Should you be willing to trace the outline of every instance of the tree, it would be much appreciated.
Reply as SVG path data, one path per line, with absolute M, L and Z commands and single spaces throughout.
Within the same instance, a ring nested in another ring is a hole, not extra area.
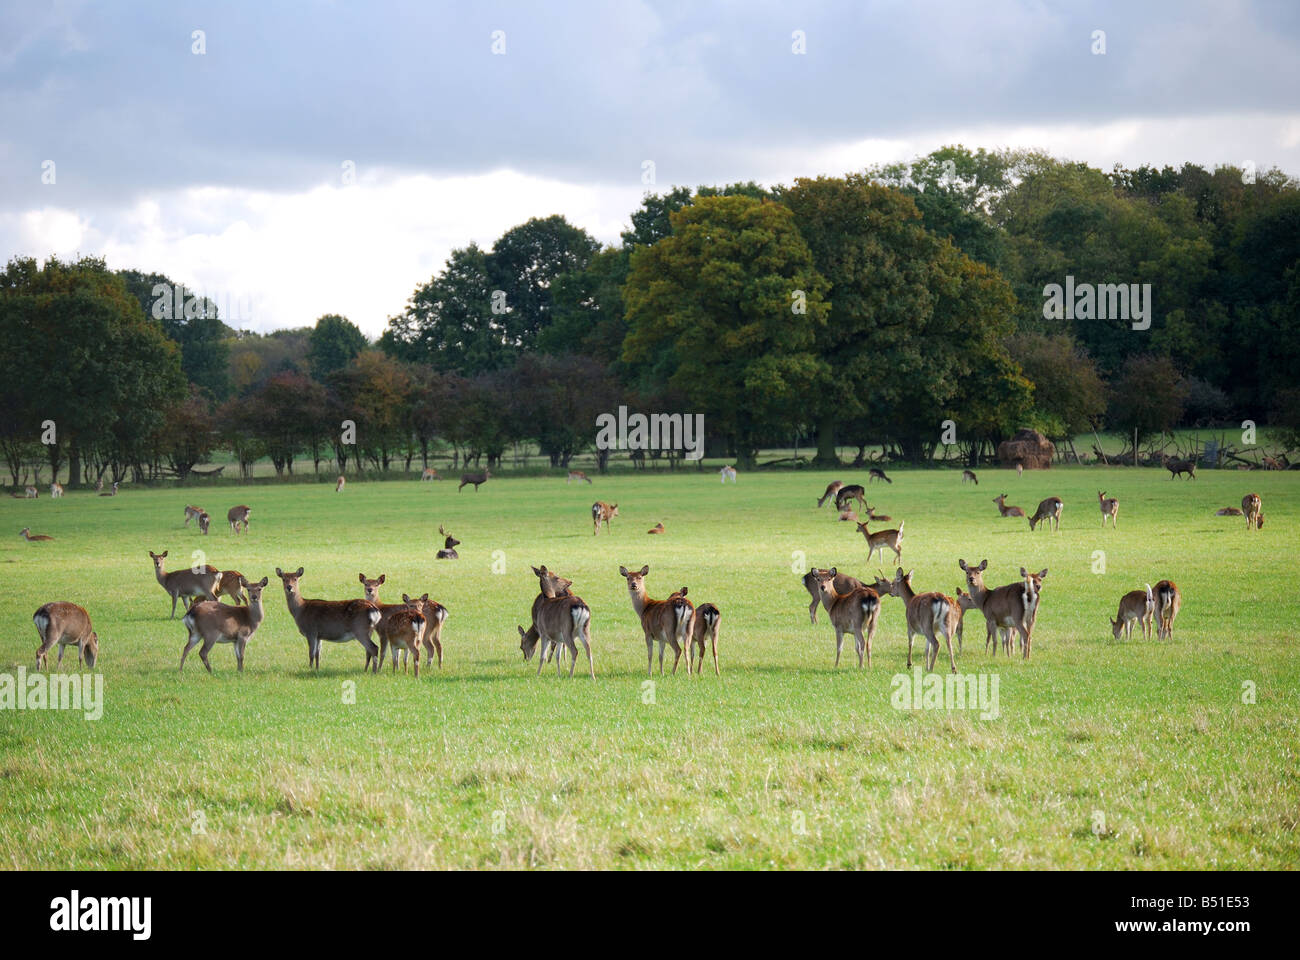
M 1170 358 L 1147 355 L 1139 355 L 1128 358 L 1119 377 L 1112 383 L 1110 401 L 1110 424 L 1131 435 L 1136 430 L 1139 440 L 1157 432 L 1169 430 L 1180 422 L 1188 389 Z
M 342 369 L 367 348 L 368 342 L 361 330 L 345 317 L 330 314 L 319 317 L 309 337 L 308 360 L 312 377 L 319 382 L 324 382 L 333 372 Z
M 198 385 L 190 384 L 190 394 L 184 401 L 174 404 L 168 411 L 159 436 L 160 447 L 167 458 L 170 466 L 180 480 L 185 480 L 195 465 L 206 460 L 214 445 L 216 438 L 216 424 L 209 410 L 207 401 Z
M 229 364 L 230 342 L 235 332 L 221 321 L 217 304 L 208 298 L 197 294 L 164 275 L 129 269 L 118 271 L 128 290 L 138 301 L 146 316 L 160 322 L 166 335 L 180 346 L 182 370 L 189 381 L 200 387 L 211 401 L 220 402 L 230 394 Z
M 1095 428 L 1106 410 L 1106 388 L 1091 358 L 1068 334 L 1049 335 L 1035 332 L 1021 332 L 1009 340 L 1010 355 L 1018 362 L 1026 377 L 1034 384 L 1032 425 L 1053 440 L 1072 436 Z
M 356 425 L 356 449 L 370 459 L 375 468 L 387 471 L 395 454 L 409 439 L 411 423 L 412 381 L 405 365 L 376 350 L 367 350 L 330 378 L 331 392 Z

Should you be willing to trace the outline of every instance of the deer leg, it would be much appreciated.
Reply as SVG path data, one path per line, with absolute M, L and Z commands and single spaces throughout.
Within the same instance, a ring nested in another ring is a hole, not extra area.
M 840 660 L 843 641 L 843 633 L 840 628 L 836 627 L 836 656 L 834 665 L 837 670 Z
M 720 669 L 718 661 L 717 648 L 717 640 L 715 634 L 712 639 L 712 654 L 715 667 L 715 676 L 720 676 Z
M 577 645 L 571 637 L 567 642 L 567 646 L 570 656 L 571 664 L 570 668 L 569 679 L 572 679 L 576 667 Z
M 542 668 L 546 662 L 546 657 L 549 640 L 547 637 L 542 637 L 540 641 L 539 660 L 536 676 L 540 676 Z
M 912 657 L 913 641 L 913 631 L 909 624 L 908 631 L 908 647 L 907 668 L 911 669 L 913 665 Z
M 180 671 L 183 672 L 183 668 L 186 657 L 193 648 L 198 645 L 200 638 L 195 634 L 189 634 L 186 645 L 183 649 L 180 664 Z
M 675 675 L 679 663 L 682 657 L 683 651 L 681 645 L 674 639 L 671 644 L 675 654 L 674 659 L 672 674 Z M 690 668 L 689 657 L 689 651 L 687 654 L 687 665 L 688 673 Z
M 864 660 L 865 648 L 866 642 L 860 627 L 855 633 L 855 646 L 859 662 L 859 668 L 862 669 Z
M 812 624 L 816 626 L 817 620 L 817 608 L 820 602 L 818 597 L 814 597 L 809 608 L 810 619 Z
M 653 676 L 653 640 L 647 632 L 645 637 L 645 641 L 647 649 L 647 676 Z
M 242 673 L 244 666 L 244 655 L 247 643 L 247 638 L 243 638 L 235 642 L 235 653 L 237 661 L 237 670 Z
M 213 645 L 213 641 L 207 641 L 199 650 L 199 656 L 205 667 L 210 674 L 213 672 L 209 659 L 208 654 Z
M 592 655 L 590 639 L 588 630 L 584 629 L 583 633 L 580 636 L 588 658 L 591 678 L 595 681 L 594 666 L 594 660 Z M 576 658 L 576 648 L 575 650 L 575 660 Z
M 953 651 L 952 640 L 951 636 L 945 631 L 945 640 L 947 645 L 947 649 L 949 654 L 952 673 L 957 674 L 957 669 L 955 663 L 955 659 Z M 936 658 L 938 651 L 936 643 Z
M 178 599 L 177 595 L 173 594 L 172 599 L 171 619 L 175 619 L 175 607 Z
M 433 642 L 437 652 L 437 660 L 439 669 L 441 669 L 443 664 L 443 649 L 440 640 L 434 638 Z

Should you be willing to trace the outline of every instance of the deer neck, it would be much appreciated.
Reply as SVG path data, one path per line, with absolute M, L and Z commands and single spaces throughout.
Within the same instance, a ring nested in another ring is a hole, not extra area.
M 303 608 L 303 599 L 301 595 L 299 586 L 296 583 L 292 589 L 286 591 L 286 603 L 289 611 L 292 617 L 297 620 Z
M 261 623 L 264 617 L 264 610 L 261 595 L 255 600 L 251 600 L 248 607 L 250 627 L 254 629 Z
M 161 564 L 155 564 L 155 573 L 156 579 L 161 586 L 168 587 L 167 575 Z
M 629 594 L 631 601 L 633 607 L 638 616 L 643 615 L 646 605 L 647 599 L 647 594 L 643 585 L 639 588 L 629 587 Z

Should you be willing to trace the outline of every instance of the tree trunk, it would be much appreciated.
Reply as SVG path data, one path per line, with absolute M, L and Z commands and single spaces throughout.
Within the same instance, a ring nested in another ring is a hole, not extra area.
M 816 438 L 817 452 L 814 459 L 814 466 L 829 467 L 837 467 L 841 465 L 835 448 L 835 418 L 833 412 L 827 412 L 820 418 L 816 428 Z

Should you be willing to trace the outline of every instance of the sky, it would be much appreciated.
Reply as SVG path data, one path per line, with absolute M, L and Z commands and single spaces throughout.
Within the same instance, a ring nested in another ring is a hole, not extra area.
M 230 324 L 259 331 L 309 325 L 324 313 L 344 313 L 374 338 L 457 246 L 490 244 L 507 229 L 532 217 L 559 213 L 603 242 L 614 244 L 646 191 L 749 180 L 771 184 L 913 158 L 943 145 L 1030 147 L 1097 166 L 1254 164 L 1300 176 L 1300 4 L 1285 0 L 1103 2 L 867 0 L 863 2 L 381 2 L 0 2 L 0 257 L 102 255 L 111 267 L 163 273 L 213 298 Z

